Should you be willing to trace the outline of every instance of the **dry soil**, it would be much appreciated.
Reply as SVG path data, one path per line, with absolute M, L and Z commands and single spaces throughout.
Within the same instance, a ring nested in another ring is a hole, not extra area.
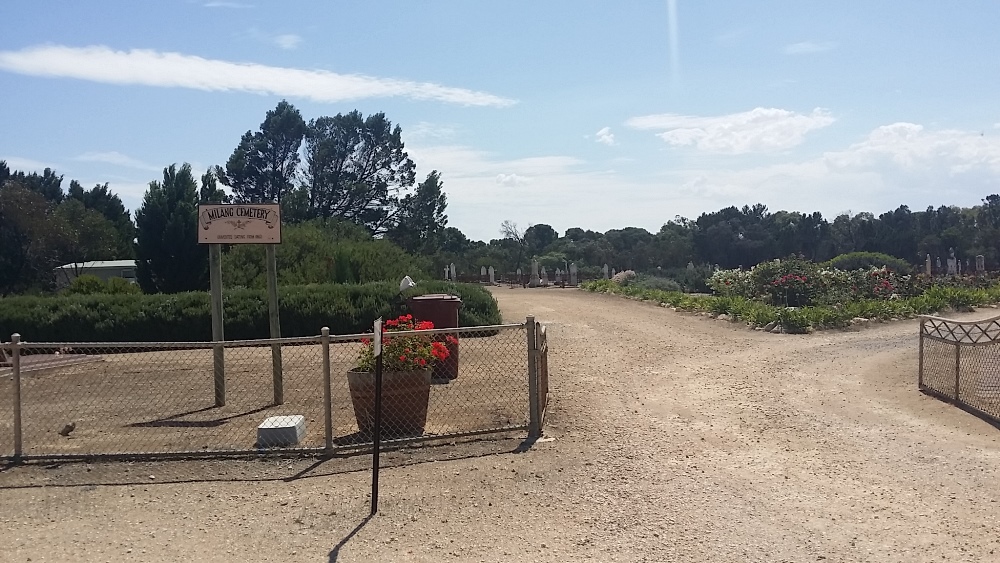
M 569 289 L 495 289 L 507 321 L 534 315 L 549 326 L 552 400 L 542 441 L 529 445 L 516 436 L 410 449 L 387 454 L 382 475 L 379 514 L 369 519 L 370 455 L 318 460 L 243 460 L 14 466 L 0 471 L 0 559 L 14 561 L 860 561 L 1000 561 L 1000 430 L 956 408 L 917 392 L 917 322 L 902 321 L 849 332 L 833 331 L 800 336 L 764 334 L 730 323 L 672 311 L 649 304 Z

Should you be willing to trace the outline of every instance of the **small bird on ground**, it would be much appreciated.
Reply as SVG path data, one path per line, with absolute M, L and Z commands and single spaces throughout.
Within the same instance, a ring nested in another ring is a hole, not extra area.
M 63 436 L 68 436 L 74 429 L 75 431 L 76 426 L 75 422 L 71 422 L 64 426 L 62 430 L 59 431 L 59 434 Z

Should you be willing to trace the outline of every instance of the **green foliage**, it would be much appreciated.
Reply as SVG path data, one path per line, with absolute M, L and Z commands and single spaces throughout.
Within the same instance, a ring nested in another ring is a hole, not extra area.
M 138 232 L 136 253 L 137 259 L 137 280 L 145 293 L 173 293 L 207 289 L 209 281 L 208 274 L 208 248 L 197 243 L 197 219 L 198 189 L 189 164 L 185 163 L 178 171 L 175 164 L 163 170 L 163 183 L 152 181 L 135 216 Z
M 407 254 L 403 250 L 386 240 L 374 240 L 361 228 L 350 223 L 334 221 L 311 221 L 283 227 L 282 242 L 275 250 L 279 285 L 295 285 L 329 283 L 365 283 L 377 281 L 398 281 L 407 275 L 417 278 L 426 276 L 424 261 Z M 253 288 L 266 288 L 265 249 L 259 245 L 233 245 L 223 257 L 223 278 L 226 285 Z
M 258 203 L 271 202 L 281 202 L 284 194 L 290 190 L 300 162 L 299 149 L 305 134 L 306 125 L 299 111 L 283 99 L 274 110 L 269 110 L 257 133 L 247 131 L 227 162 L 225 170 L 218 166 L 214 172 L 222 183 L 232 188 L 235 201 L 240 202 Z
M 80 342 L 107 341 L 211 341 L 210 295 L 201 291 L 172 294 L 149 294 L 111 295 L 105 294 L 11 297 L 0 300 L 0 334 L 20 333 L 27 341 Z M 359 334 L 369 330 L 377 317 L 390 318 L 409 311 L 398 293 L 398 282 L 380 282 L 362 285 L 318 285 L 283 287 L 278 290 L 282 335 L 287 337 L 317 335 L 325 325 L 335 334 Z M 262 290 L 237 289 L 224 292 L 226 339 L 267 338 L 269 334 L 266 295 Z M 500 324 L 502 320 L 497 302 L 487 290 L 477 285 L 418 282 L 418 287 L 408 291 L 407 296 L 429 293 L 452 293 L 463 299 L 459 314 L 460 327 Z
M 141 290 L 137 285 L 122 278 L 113 277 L 105 281 L 95 275 L 89 274 L 82 274 L 71 281 L 69 286 L 61 292 L 65 295 L 126 294 L 140 294 Z
M 912 273 L 913 266 L 906 261 L 887 254 L 876 252 L 853 252 L 845 254 L 839 255 L 825 263 L 823 266 L 842 270 L 852 270 L 876 268 L 887 268 L 892 271 L 899 274 L 907 274 Z
M 363 226 L 373 233 L 385 233 L 402 212 L 407 219 L 415 219 L 421 229 L 443 225 L 443 201 L 435 192 L 438 179 L 429 177 L 426 189 L 418 192 L 421 209 L 401 209 L 400 191 L 413 185 L 415 180 L 415 165 L 404 150 L 400 126 L 394 126 L 382 112 L 365 117 L 358 110 L 344 114 L 320 117 L 309 122 L 305 132 L 305 189 L 308 193 L 309 217 L 340 218 Z M 420 216 L 425 212 L 431 213 L 432 217 Z M 411 198 L 406 205 L 418 203 Z M 407 215 L 414 210 L 418 215 Z
M 650 300 L 683 310 L 708 312 L 715 315 L 728 314 L 733 320 L 741 320 L 752 326 L 762 326 L 772 322 L 779 322 L 785 332 L 794 333 L 807 332 L 811 329 L 836 328 L 846 327 L 856 318 L 879 320 L 909 318 L 915 315 L 933 314 L 949 307 L 959 310 L 1000 301 L 1000 283 L 984 288 L 937 286 L 920 295 L 887 299 L 872 299 L 860 298 L 839 303 L 802 307 L 777 306 L 734 294 L 710 296 L 699 296 L 644 288 L 639 285 L 622 286 L 609 280 L 597 280 L 581 283 L 581 288 L 588 291 L 619 295 L 633 299 Z
M 647 289 L 674 292 L 679 292 L 683 291 L 682 286 L 676 281 L 670 278 L 655 276 L 640 276 L 635 285 L 643 289 Z

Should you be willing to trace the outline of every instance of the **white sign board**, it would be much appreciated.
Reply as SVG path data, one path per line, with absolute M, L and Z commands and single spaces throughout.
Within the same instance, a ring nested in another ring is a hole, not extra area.
M 281 240 L 280 206 L 276 204 L 200 204 L 198 212 L 198 242 L 202 244 L 279 244 Z

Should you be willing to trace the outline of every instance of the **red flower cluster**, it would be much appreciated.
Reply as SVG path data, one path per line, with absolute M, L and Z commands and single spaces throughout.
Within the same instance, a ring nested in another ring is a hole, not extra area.
M 431 321 L 415 321 L 412 315 L 403 315 L 395 319 L 389 319 L 384 322 L 382 330 L 384 335 L 382 339 L 384 370 L 395 371 L 428 368 L 433 362 L 446 360 L 450 355 L 449 345 L 457 345 L 458 341 L 453 335 L 446 335 L 443 342 L 434 340 L 432 336 L 419 334 L 419 331 L 435 329 Z M 360 371 L 372 371 L 375 362 L 372 338 L 361 338 L 363 347 L 359 353 L 356 369 Z

